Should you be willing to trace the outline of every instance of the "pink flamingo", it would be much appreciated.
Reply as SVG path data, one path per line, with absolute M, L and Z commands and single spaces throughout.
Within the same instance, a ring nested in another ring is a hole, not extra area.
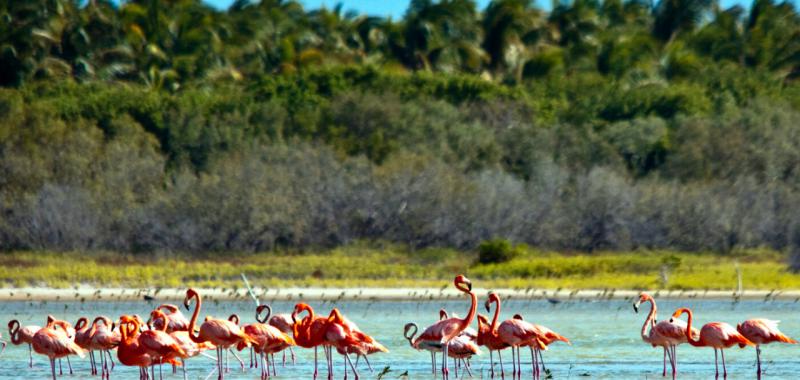
M 100 352 L 101 366 L 101 378 L 110 378 L 110 372 L 114 367 L 114 362 L 110 351 L 119 345 L 121 338 L 119 331 L 112 331 L 110 318 L 103 316 L 99 316 L 92 322 L 91 327 L 88 333 L 90 340 L 88 346 L 89 350 L 97 350 Z M 105 356 L 107 355 L 112 367 L 109 368 Z M 102 321 L 102 325 L 97 324 Z
M 90 347 L 91 343 L 91 328 L 86 317 L 80 317 L 76 322 L 74 327 L 76 331 L 74 340 L 79 347 L 89 352 L 91 375 L 97 375 L 97 370 L 95 362 L 94 354 Z
M 649 302 L 651 306 L 650 311 L 641 329 L 641 337 L 643 341 L 650 344 L 654 347 L 662 347 L 664 352 L 663 361 L 662 376 L 666 376 L 666 363 L 667 357 L 669 357 L 672 371 L 673 379 L 676 379 L 677 363 L 676 349 L 677 345 L 687 342 L 686 335 L 686 323 L 680 319 L 674 318 L 668 321 L 663 321 L 656 323 L 656 319 L 657 307 L 654 299 L 648 294 L 643 292 L 637 301 L 633 304 L 634 310 L 638 313 L 640 305 L 645 302 Z M 694 328 L 691 335 L 696 336 L 700 333 Z
M 55 365 L 55 360 L 70 355 L 77 355 L 82 358 L 84 356 L 83 351 L 73 340 L 68 334 L 69 324 L 64 321 L 57 320 L 53 320 L 48 323 L 46 327 L 39 329 L 33 337 L 31 344 L 34 351 L 39 354 L 47 356 L 50 360 L 51 370 L 53 380 L 56 380 Z M 55 327 L 60 327 L 60 330 Z
M 344 326 L 348 331 L 357 341 L 356 343 L 337 346 L 337 352 L 345 357 L 352 353 L 357 355 L 355 365 L 356 369 L 360 357 L 364 357 L 369 370 L 372 372 L 373 370 L 367 356 L 368 355 L 380 352 L 389 353 L 387 348 L 366 334 L 362 332 L 356 324 L 340 313 L 338 309 L 334 308 L 329 317 L 329 321 L 333 323 L 338 323 Z M 347 369 L 345 366 L 345 378 L 347 375 Z M 359 376 L 356 372 L 355 376 Z
M 719 374 L 718 368 L 717 349 L 721 353 L 723 369 L 723 377 L 727 378 L 727 373 L 724 356 L 724 350 L 738 344 L 742 347 L 754 344 L 730 325 L 723 322 L 711 322 L 702 326 L 699 333 L 699 339 L 696 340 L 691 336 L 693 315 L 692 311 L 688 308 L 679 308 L 673 313 L 671 321 L 679 317 L 685 312 L 688 316 L 686 334 L 687 342 L 693 346 L 698 347 L 710 347 L 714 348 L 716 374 L 717 378 Z
M 244 332 L 254 340 L 252 347 L 259 356 L 262 363 L 261 379 L 265 379 L 270 377 L 269 368 L 269 355 L 282 350 L 295 344 L 292 337 L 273 326 L 262 322 L 250 324 L 243 326 Z M 256 320 L 268 320 L 271 313 L 271 307 L 267 305 L 259 305 L 256 309 Z M 267 309 L 267 316 L 262 319 L 258 317 Z M 244 349 L 244 342 L 238 344 L 238 349 Z M 276 373 L 274 359 L 273 361 L 273 374 Z
M 419 350 L 425 350 L 430 352 L 431 356 L 431 370 L 434 375 L 436 372 L 436 353 L 442 351 L 441 343 L 435 340 L 429 341 L 415 341 L 415 336 L 418 331 L 418 327 L 416 323 L 411 322 L 404 325 L 404 336 L 408 341 L 412 348 Z
M 212 343 L 206 342 L 198 344 L 194 342 L 190 339 L 188 331 L 177 330 L 168 333 L 175 341 L 185 354 L 179 355 L 183 372 L 183 376 L 185 380 L 187 376 L 186 372 L 185 361 L 186 359 L 200 355 L 203 351 L 215 348 Z M 157 324 L 162 327 L 154 329 L 166 332 L 169 322 L 163 322 L 169 318 L 169 317 L 159 309 L 156 309 L 151 312 L 150 318 L 155 326 L 160 319 L 162 322 Z
M 25 326 L 21 326 L 19 321 L 15 319 L 10 321 L 8 324 L 10 340 L 12 344 L 16 345 L 27 344 L 29 349 L 29 366 L 31 369 L 33 364 L 32 355 L 32 340 L 34 336 L 41 328 L 40 326 L 31 325 Z
M 450 342 L 469 326 L 475 317 L 477 306 L 477 297 L 472 291 L 472 282 L 463 275 L 458 275 L 454 280 L 454 284 L 457 289 L 469 295 L 471 301 L 471 305 L 467 315 L 464 319 L 454 318 L 450 318 L 439 321 L 429 327 L 415 340 L 413 344 L 415 348 L 419 348 L 424 344 L 432 343 L 441 345 L 443 350 L 442 369 L 443 378 L 449 377 L 448 362 L 447 364 L 448 351 Z
M 285 334 L 289 335 L 293 335 L 293 323 L 290 314 L 275 314 L 269 319 L 267 323 L 275 327 Z M 295 354 L 291 345 L 288 349 L 290 353 L 291 357 L 292 364 L 295 365 Z M 286 353 L 287 352 L 283 351 L 282 365 L 285 366 L 286 358 Z M 262 320 L 259 320 L 260 323 L 266 323 Z
M 188 289 L 184 301 L 184 305 L 188 311 L 193 298 L 196 300 L 196 305 L 190 321 L 188 332 L 191 340 L 196 343 L 210 342 L 216 347 L 217 353 L 217 360 L 218 380 L 224 379 L 223 357 L 223 350 L 231 347 L 241 342 L 245 342 L 245 346 L 249 347 L 253 340 L 246 334 L 235 324 L 227 320 L 208 318 L 200 327 L 199 333 L 195 332 L 195 328 L 199 312 L 202 306 L 202 300 L 198 292 L 193 289 Z
M 742 323 L 737 325 L 736 330 L 756 345 L 757 361 L 757 378 L 761 380 L 761 366 L 760 355 L 761 351 L 760 346 L 763 344 L 768 344 L 774 342 L 779 342 L 792 344 L 796 344 L 797 341 L 783 334 L 778 328 L 778 321 L 763 319 L 751 319 L 747 320 Z

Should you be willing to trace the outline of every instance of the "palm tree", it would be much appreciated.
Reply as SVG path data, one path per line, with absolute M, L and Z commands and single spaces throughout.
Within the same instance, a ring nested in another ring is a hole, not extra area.
M 654 36 L 664 42 L 669 43 L 681 32 L 694 30 L 701 22 L 710 10 L 715 0 L 660 0 L 654 10 L 654 17 L 653 32 Z
M 536 51 L 538 47 L 548 41 L 550 34 L 546 27 L 543 12 L 535 8 L 532 0 L 493 0 L 488 6 L 484 14 L 483 23 L 484 36 L 483 47 L 489 56 L 489 67 L 493 72 L 498 73 L 510 70 L 518 82 L 521 78 L 523 67 L 531 51 Z

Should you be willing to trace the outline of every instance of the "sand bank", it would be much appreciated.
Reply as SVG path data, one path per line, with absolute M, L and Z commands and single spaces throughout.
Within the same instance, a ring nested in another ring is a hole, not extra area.
M 441 300 L 462 298 L 463 294 L 451 288 L 439 289 L 433 288 L 261 288 L 255 287 L 254 292 L 261 302 L 306 300 L 311 301 L 393 300 L 398 301 Z M 133 301 L 147 299 L 175 302 L 182 300 L 186 289 L 164 288 L 97 288 L 81 286 L 82 287 L 56 289 L 36 287 L 0 289 L 0 301 Z M 594 289 L 574 290 L 534 289 L 493 289 L 505 298 L 518 299 L 545 299 L 555 302 L 571 300 L 631 299 L 639 294 L 639 290 L 610 290 Z M 650 290 L 651 294 L 660 298 L 738 299 L 769 300 L 773 299 L 790 300 L 800 300 L 800 290 L 773 291 L 759 290 L 745 290 L 739 294 L 734 291 L 704 290 Z M 214 288 L 212 289 L 197 289 L 209 300 L 253 300 L 246 288 Z M 485 297 L 489 290 L 476 288 L 476 292 L 479 297 Z

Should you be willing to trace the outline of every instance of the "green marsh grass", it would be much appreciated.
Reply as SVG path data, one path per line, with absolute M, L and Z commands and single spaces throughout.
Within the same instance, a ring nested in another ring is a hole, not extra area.
M 356 244 L 326 251 L 303 253 L 270 252 L 251 254 L 207 254 L 198 256 L 172 255 L 129 255 L 106 252 L 83 253 L 77 252 L 13 252 L 0 254 L 0 281 L 12 287 L 38 286 L 63 288 L 84 285 L 114 287 L 238 287 L 242 285 L 240 275 L 244 272 L 253 285 L 264 287 L 440 287 L 456 273 L 466 273 L 483 288 L 642 289 L 646 288 L 732 290 L 737 286 L 736 264 L 741 267 L 744 289 L 800 289 L 800 276 L 787 271 L 782 253 L 766 250 L 743 251 L 725 255 L 709 253 L 686 253 L 667 251 L 608 252 L 594 253 L 558 253 L 527 249 L 511 261 L 493 264 L 477 264 L 477 254 L 444 249 L 409 250 L 398 246 L 368 246 Z

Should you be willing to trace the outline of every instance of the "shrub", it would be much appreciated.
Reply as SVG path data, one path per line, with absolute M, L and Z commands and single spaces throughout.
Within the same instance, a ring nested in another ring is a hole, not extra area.
M 485 241 L 480 244 L 478 249 L 479 253 L 478 261 L 483 264 L 508 262 L 518 255 L 518 251 L 508 240 L 499 238 L 489 240 Z

